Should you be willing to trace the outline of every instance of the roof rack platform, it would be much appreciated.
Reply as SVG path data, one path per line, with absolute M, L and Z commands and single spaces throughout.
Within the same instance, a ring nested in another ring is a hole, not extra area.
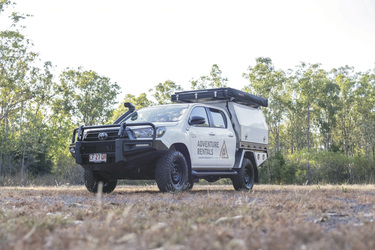
M 238 90 L 231 88 L 214 88 L 212 89 L 197 90 L 185 91 L 177 92 L 171 96 L 172 103 L 173 102 L 185 103 L 200 102 L 212 101 L 219 100 L 225 100 L 235 102 L 244 105 L 256 108 L 260 106 L 267 107 L 268 105 L 268 100 L 264 98 L 260 97 Z

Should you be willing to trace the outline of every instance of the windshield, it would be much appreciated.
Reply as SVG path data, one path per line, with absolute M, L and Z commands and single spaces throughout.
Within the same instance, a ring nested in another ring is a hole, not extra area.
M 189 106 L 185 105 L 167 105 L 165 106 L 158 106 L 143 108 L 138 110 L 130 115 L 125 119 L 126 123 L 130 123 L 151 122 L 175 122 L 180 121 L 183 115 Z

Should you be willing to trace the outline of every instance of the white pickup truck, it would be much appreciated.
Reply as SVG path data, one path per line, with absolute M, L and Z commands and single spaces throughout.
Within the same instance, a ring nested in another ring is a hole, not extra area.
M 129 110 L 110 125 L 88 126 L 81 126 L 74 130 L 70 151 L 77 161 L 84 169 L 84 179 L 87 189 L 91 192 L 98 192 L 99 182 L 103 183 L 103 193 L 111 193 L 115 188 L 119 179 L 154 179 L 162 192 L 186 191 L 192 188 L 194 183 L 202 178 L 212 183 L 222 178 L 231 178 L 235 190 L 251 190 L 255 182 L 259 182 L 258 168 L 268 157 L 268 128 L 260 106 L 267 107 L 268 100 L 231 88 L 218 88 L 212 89 L 176 92 L 172 97 L 173 104 L 147 107 L 136 111 L 132 103 L 124 103 Z

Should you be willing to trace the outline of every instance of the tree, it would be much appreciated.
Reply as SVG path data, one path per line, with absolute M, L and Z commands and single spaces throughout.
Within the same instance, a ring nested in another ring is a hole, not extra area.
M 86 71 L 79 67 L 77 70 L 67 69 L 60 74 L 60 83 L 57 87 L 57 97 L 55 101 L 55 111 L 62 109 L 65 112 L 69 113 L 71 117 L 75 120 L 77 124 L 92 125 L 107 122 L 112 115 L 113 108 L 112 107 L 116 102 L 116 97 L 119 90 L 117 83 L 111 83 L 110 79 L 106 77 L 98 75 L 95 71 Z
M 209 76 L 201 76 L 199 79 L 191 81 L 191 88 L 194 90 L 198 90 L 212 88 L 216 88 L 227 87 L 227 85 L 228 79 L 221 76 L 222 72 L 217 64 L 213 64 Z
M 8 118 L 18 112 L 21 108 L 21 104 L 33 98 L 34 96 L 34 92 L 38 89 L 28 83 L 36 80 L 34 72 L 35 68 L 31 65 L 37 60 L 37 54 L 29 50 L 30 41 L 18 32 L 16 31 L 4 31 L 0 33 L 0 110 L 0 122 Z
M 300 102 L 303 109 L 301 115 L 306 115 L 306 147 L 309 152 L 311 145 L 311 132 L 312 120 L 316 117 L 312 117 L 313 112 L 318 110 L 313 108 L 315 108 L 319 99 L 317 96 L 324 83 L 327 79 L 327 74 L 324 70 L 320 68 L 321 64 L 307 64 L 302 62 L 301 64 L 297 66 L 297 70 L 295 73 L 295 79 L 294 86 L 296 90 L 296 94 L 297 102 Z M 311 183 L 311 170 L 309 160 L 307 166 L 307 179 L 308 183 Z
M 3 12 L 8 5 L 10 5 L 14 4 L 14 3 L 8 0 L 0 0 L 0 15 L 2 11 Z
M 356 124 L 359 129 L 361 133 L 361 142 L 358 144 L 361 145 L 360 150 L 363 150 L 366 157 L 369 157 L 372 150 L 374 157 L 375 145 L 375 87 L 375 70 L 370 70 L 359 75 L 356 87 L 355 92 L 357 98 L 357 102 L 356 109 L 358 113 L 359 117 L 356 121 Z
M 331 77 L 333 82 L 338 86 L 339 90 L 337 104 L 337 112 L 336 129 L 334 133 L 338 146 L 342 145 L 343 149 L 342 150 L 345 154 L 349 156 L 354 154 L 354 145 L 353 141 L 354 123 L 355 112 L 354 107 L 356 101 L 355 90 L 357 75 L 355 72 L 353 67 L 345 66 L 347 67 L 341 67 L 337 69 L 332 69 L 331 72 L 332 76 Z
M 179 85 L 178 85 L 172 81 L 168 80 L 163 83 L 160 83 L 154 87 L 154 89 L 155 90 L 151 89 L 148 91 L 150 92 L 154 91 L 152 95 L 156 100 L 158 104 L 167 104 L 171 103 L 171 95 L 175 93 L 177 91 L 181 91 L 184 89 Z
M 322 78 L 319 89 L 315 96 L 317 98 L 316 105 L 316 111 L 317 127 L 319 128 L 320 134 L 322 138 L 322 145 L 324 145 L 325 150 L 328 151 L 331 149 L 332 140 L 332 136 L 337 123 L 337 113 L 339 109 L 339 93 L 340 89 L 338 85 L 334 81 L 330 79 L 326 76 L 322 76 Z
M 281 70 L 275 70 L 275 69 L 270 58 L 258 57 L 260 58 L 256 58 L 256 65 L 253 67 L 249 65 L 247 73 L 243 73 L 243 77 L 249 80 L 249 85 L 244 87 L 244 91 L 269 99 L 269 106 L 264 111 L 269 128 L 270 126 L 271 135 L 274 139 L 275 145 L 271 145 L 276 148 L 277 152 L 281 150 L 280 141 L 280 133 L 281 125 L 285 110 L 285 103 L 290 97 L 284 87 L 286 79 L 285 73 Z
M 110 120 L 112 123 L 123 114 L 127 111 L 124 105 L 125 102 L 129 102 L 136 106 L 134 107 L 137 109 L 154 105 L 154 103 L 148 99 L 146 93 L 142 93 L 137 97 L 134 95 L 130 94 L 126 94 L 124 99 L 123 101 L 113 113 L 112 119 Z
M 40 99 L 42 92 L 45 98 L 49 92 L 46 84 L 51 78 L 49 72 L 50 63 L 46 63 L 44 69 L 38 68 L 38 54 L 32 51 L 32 42 L 19 31 L 25 27 L 20 25 L 19 21 L 25 19 L 28 15 L 20 14 L 14 11 L 11 15 L 11 24 L 8 29 L 4 31 L 0 31 L 0 121 L 1 129 L 0 134 L 1 138 L 0 151 L 0 177 L 5 167 L 13 172 L 13 169 L 17 170 L 20 165 L 22 174 L 25 167 L 26 151 L 25 124 L 32 125 L 35 123 L 30 124 L 24 119 L 28 113 L 37 114 L 32 111 L 36 106 L 39 110 L 47 98 Z M 0 3 L 0 15 L 4 11 L 5 7 L 15 4 L 9 1 L 3 0 Z M 33 155 L 27 158 L 32 160 Z M 26 129 L 30 129 L 29 125 Z

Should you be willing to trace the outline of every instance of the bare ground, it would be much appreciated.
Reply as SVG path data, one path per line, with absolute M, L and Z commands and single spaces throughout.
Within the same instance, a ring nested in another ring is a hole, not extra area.
M 159 193 L 156 186 L 119 186 L 113 193 L 101 196 L 91 194 L 83 187 L 72 186 L 62 187 L 0 187 L 0 249 L 151 249 L 155 248 L 168 249 L 375 249 L 375 186 L 277 186 L 257 185 L 252 192 L 237 192 L 230 186 L 195 186 L 191 192 L 179 193 Z

